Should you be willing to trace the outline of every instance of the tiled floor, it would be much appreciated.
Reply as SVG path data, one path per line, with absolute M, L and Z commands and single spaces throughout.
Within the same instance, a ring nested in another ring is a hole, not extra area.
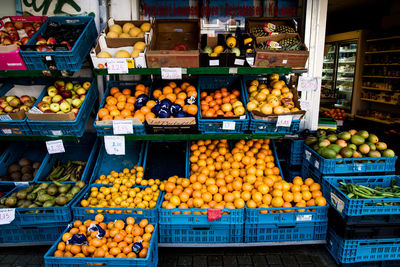
M 197 267 L 206 266 L 210 267 L 219 266 L 239 267 L 250 266 L 275 266 L 286 266 L 293 267 L 300 266 L 315 267 L 336 266 L 333 259 L 322 245 L 306 246 L 300 246 L 241 248 L 159 248 L 159 266 L 174 267 L 178 267 L 190 266 Z M 0 267 L 19 266 L 44 266 L 43 256 L 49 247 L 47 246 L 38 246 L 36 247 L 20 247 L 0 248 Z

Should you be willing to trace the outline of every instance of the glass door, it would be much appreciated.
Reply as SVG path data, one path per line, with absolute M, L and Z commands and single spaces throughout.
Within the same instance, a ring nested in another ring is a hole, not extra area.
M 343 109 L 350 114 L 351 111 L 353 92 L 355 73 L 356 61 L 357 45 L 357 41 L 347 41 L 339 43 L 338 48 L 337 78 L 335 83 L 336 89 L 336 102 L 334 107 Z
M 335 68 L 337 48 L 336 43 L 329 43 L 325 45 L 325 52 L 323 62 L 323 69 L 321 87 L 321 106 L 328 108 L 330 108 L 336 103 L 335 90 L 335 76 L 336 68 Z

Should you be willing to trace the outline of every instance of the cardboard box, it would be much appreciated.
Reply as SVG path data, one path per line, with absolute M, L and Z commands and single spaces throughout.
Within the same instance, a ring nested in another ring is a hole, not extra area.
M 153 34 L 149 50 L 146 53 L 147 66 L 150 68 L 171 67 L 199 67 L 199 51 L 200 29 L 199 19 L 166 19 L 164 20 L 155 20 L 153 27 Z M 187 46 L 188 50 L 184 51 L 180 51 L 172 50 L 175 45 L 182 44 Z
M 296 34 L 282 34 L 274 35 L 266 37 L 256 37 L 256 49 L 255 67 L 291 67 L 304 68 L 306 64 L 309 54 L 307 47 L 303 43 L 303 50 L 266 50 L 257 48 L 258 45 L 264 42 L 269 40 L 278 42 L 282 40 L 282 39 L 294 37 L 301 41 L 299 34 L 295 33 Z
M 245 27 L 246 34 L 247 33 L 251 33 L 251 29 L 259 24 L 262 28 L 264 26 L 266 22 L 267 22 L 271 23 L 275 25 L 286 25 L 292 27 L 297 33 L 297 25 L 294 19 L 287 17 L 289 18 L 279 17 L 248 17 L 250 18 L 246 18 Z
M 142 41 L 148 44 L 150 43 L 152 32 L 152 27 L 149 32 L 145 32 L 145 36 L 144 37 L 140 37 L 112 38 L 106 37 L 106 41 L 108 46 L 110 46 L 109 41 L 112 40 L 119 40 L 117 41 L 127 44 L 124 46 L 128 46 L 138 41 Z M 119 24 L 122 28 L 124 24 L 129 22 L 139 28 L 144 23 L 152 23 L 148 20 L 132 20 L 134 21 L 128 20 L 115 20 L 111 17 L 108 21 L 107 26 L 103 31 L 106 35 L 109 31 L 109 27 L 115 24 Z
M 132 39 L 130 38 L 108 38 L 108 42 L 103 32 L 98 38 L 97 43 L 95 48 L 90 51 L 90 55 L 94 68 L 100 69 L 103 68 L 107 68 L 107 63 L 111 62 L 115 62 L 123 60 L 126 60 L 128 68 L 146 68 L 146 63 L 145 54 L 149 46 L 146 46 L 145 50 L 136 58 L 98 58 L 96 55 L 102 51 L 106 51 L 113 57 L 117 51 L 122 50 L 126 50 L 130 55 L 133 50 L 133 46 L 138 40 L 131 42 L 124 39 Z

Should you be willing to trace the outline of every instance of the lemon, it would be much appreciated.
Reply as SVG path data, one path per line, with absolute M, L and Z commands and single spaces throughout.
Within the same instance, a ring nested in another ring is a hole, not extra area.
M 219 54 L 214 52 L 209 55 L 212 57 L 217 57 L 218 55 Z
M 223 47 L 219 45 L 220 46 L 216 46 L 214 49 L 214 53 L 219 54 L 222 52 L 223 52 L 224 48 Z

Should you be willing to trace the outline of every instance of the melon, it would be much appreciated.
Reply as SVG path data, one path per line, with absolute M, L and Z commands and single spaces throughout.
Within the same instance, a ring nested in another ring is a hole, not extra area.
M 109 31 L 111 31 L 115 32 L 119 34 L 122 33 L 122 27 L 120 25 L 116 24 L 112 25 L 111 25 L 109 29 Z
M 122 33 L 118 36 L 121 38 L 130 38 L 130 35 L 127 33 Z
M 129 33 L 130 29 L 135 27 L 134 24 L 133 24 L 129 22 L 127 24 L 126 22 L 123 26 L 122 31 L 125 33 Z
M 131 28 L 129 32 L 129 35 L 132 37 L 137 37 L 137 36 L 141 31 L 139 28 L 135 27 L 133 28 Z
M 111 54 L 105 51 L 102 51 L 96 55 L 98 56 L 96 57 L 101 58 L 110 58 L 113 56 L 109 55 Z
M 111 31 L 109 32 L 108 32 L 106 36 L 109 38 L 117 38 L 119 35 L 117 32 Z
M 150 31 L 151 25 L 152 24 L 145 22 L 147 23 L 143 23 L 140 27 L 140 28 L 143 32 L 147 32 Z
M 130 55 L 127 51 L 123 50 L 120 50 L 116 52 L 114 56 L 114 58 L 129 58 L 130 56 Z

